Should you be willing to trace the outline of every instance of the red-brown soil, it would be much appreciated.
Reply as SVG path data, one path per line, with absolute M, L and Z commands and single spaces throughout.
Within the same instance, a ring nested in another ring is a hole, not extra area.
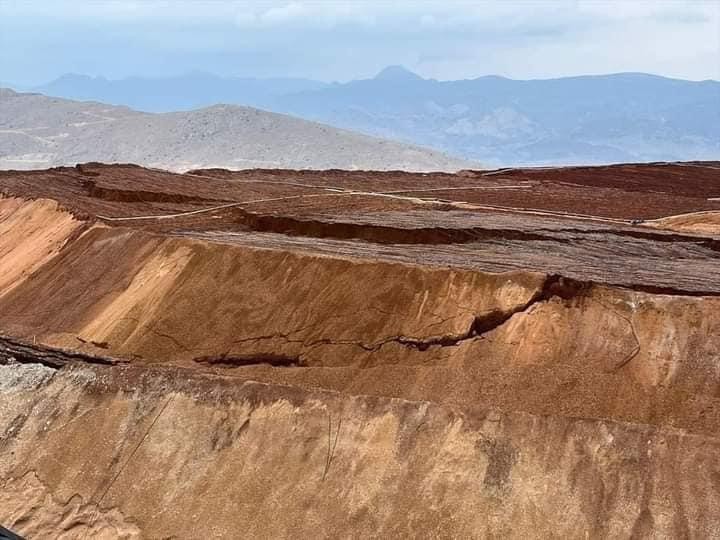
M 713 537 L 720 528 L 720 475 L 717 432 L 720 427 L 720 239 L 713 228 L 720 205 L 720 164 L 710 162 L 425 174 L 329 171 L 209 170 L 175 174 L 128 165 L 87 164 L 73 168 L 0 173 L 0 360 L 17 362 L 1 367 L 0 388 L 9 397 L 0 412 L 0 520 L 32 537 L 63 530 L 71 537 L 236 537 L 241 530 L 258 537 L 332 536 L 469 537 Z

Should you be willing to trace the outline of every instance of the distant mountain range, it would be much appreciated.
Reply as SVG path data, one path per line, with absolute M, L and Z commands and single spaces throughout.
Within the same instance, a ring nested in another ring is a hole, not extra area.
M 117 105 L 123 105 L 140 111 L 155 112 L 168 112 L 190 110 L 220 104 L 233 104 L 270 109 L 269 104 L 283 96 L 301 92 L 318 90 L 328 87 L 327 83 L 305 79 L 293 78 L 272 78 L 266 79 L 244 78 L 226 78 L 202 72 L 194 72 L 185 75 L 160 79 L 133 77 L 117 80 L 74 74 L 66 74 L 51 82 L 37 87 L 24 89 L 34 92 L 77 100 L 90 100 Z
M 452 171 L 478 165 L 434 151 L 402 143 L 384 140 L 285 115 L 235 105 L 217 105 L 196 110 L 167 113 L 139 112 L 126 107 L 87 101 L 83 102 L 49 97 L 35 93 L 20 93 L 0 88 L 0 169 L 33 169 L 91 161 L 131 163 L 179 171 L 196 168 L 219 167 L 234 169 L 260 168 L 408 170 L 421 171 Z
M 69 74 L 36 89 L 44 93 L 77 99 L 92 99 L 152 111 L 183 110 L 222 102 L 248 105 L 396 140 L 428 146 L 490 165 L 605 163 L 609 162 L 720 159 L 720 81 L 693 82 L 637 73 L 522 81 L 493 76 L 454 81 L 427 80 L 401 67 L 392 65 L 371 79 L 329 84 L 305 79 L 260 79 L 224 78 L 202 73 L 164 79 L 130 78 L 116 81 Z

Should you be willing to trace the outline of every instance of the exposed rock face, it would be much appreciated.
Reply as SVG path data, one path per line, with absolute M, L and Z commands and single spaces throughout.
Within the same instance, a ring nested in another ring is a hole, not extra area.
M 0 365 L 0 446 L 0 478 L 13 504 L 0 504 L 0 521 L 32 537 L 61 529 L 71 536 L 176 538 L 254 536 L 350 536 L 360 531 L 379 536 L 715 537 L 720 529 L 719 425 L 720 290 L 717 238 L 692 231 L 669 232 L 635 223 L 635 211 L 598 203 L 595 213 L 579 213 L 580 193 L 594 180 L 612 201 L 622 198 L 612 185 L 622 168 L 589 170 L 574 181 L 569 170 L 544 171 L 542 180 L 523 179 L 522 171 L 429 176 L 202 172 L 181 176 L 140 169 L 87 165 L 80 168 L 1 176 L 7 196 L 0 200 L 0 265 L 14 274 L 0 284 Z M 649 218 L 661 217 L 666 206 L 686 213 L 696 207 L 689 186 L 701 174 L 707 191 L 720 190 L 715 168 L 686 167 L 685 195 L 658 197 L 655 183 L 673 168 L 640 167 L 651 189 L 634 186 Z M 477 198 L 515 192 L 517 184 L 537 195 L 536 208 L 502 208 Z M 546 194 L 565 181 L 571 214 L 548 208 Z

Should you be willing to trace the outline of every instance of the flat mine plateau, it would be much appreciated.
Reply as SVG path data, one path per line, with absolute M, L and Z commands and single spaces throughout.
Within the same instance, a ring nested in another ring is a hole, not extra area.
M 0 524 L 27 538 L 159 539 L 234 538 L 720 538 L 720 162 L 690 162 L 634 165 L 432 173 L 205 169 L 182 174 L 130 165 L 87 164 L 34 171 L 0 171 Z

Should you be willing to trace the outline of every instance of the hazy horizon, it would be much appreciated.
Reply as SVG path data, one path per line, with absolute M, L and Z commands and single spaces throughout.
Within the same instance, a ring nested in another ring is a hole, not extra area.
M 332 83 L 371 78 L 387 65 L 401 65 L 425 78 L 440 80 L 472 79 L 489 75 L 525 80 L 635 72 L 688 80 L 720 80 L 720 3 L 713 1 L 589 1 L 577 0 L 496 2 L 457 0 L 449 2 L 319 1 L 161 1 L 129 2 L 64 0 L 31 2 L 0 0 L 0 80 L 24 87 L 42 85 L 68 72 L 117 80 L 129 77 L 163 78 L 201 71 L 223 77 L 303 78 Z
M 33 84 L 23 84 L 8 80 L 0 80 L 0 85 L 7 84 L 11 88 L 23 91 L 42 87 L 65 77 L 86 77 L 92 79 L 114 82 L 134 79 L 151 80 L 164 80 L 197 76 L 204 76 L 221 79 L 250 79 L 265 80 L 291 78 L 296 79 L 303 79 L 328 84 L 345 84 L 349 82 L 376 78 L 383 70 L 389 67 L 401 67 L 425 80 L 441 82 L 449 82 L 463 80 L 471 80 L 494 77 L 518 81 L 536 81 L 590 77 L 599 77 L 623 75 L 642 75 L 694 82 L 720 82 L 720 78 L 715 79 L 711 78 L 695 80 L 668 76 L 656 73 L 644 72 L 618 72 L 596 73 L 584 73 L 553 77 L 522 78 L 510 77 L 493 73 L 482 74 L 474 76 L 462 77 L 458 79 L 439 79 L 425 76 L 404 66 L 390 65 L 374 74 L 367 77 L 356 77 L 344 80 L 329 80 L 315 79 L 308 77 L 257 77 L 250 74 L 241 75 L 221 74 L 215 72 L 197 69 L 168 74 L 163 76 L 143 75 L 132 74 L 120 77 L 109 77 L 103 74 L 92 74 L 72 72 L 63 73 L 52 79 Z
M 0 80 L 10 88 L 58 97 L 126 106 L 143 112 L 191 111 L 221 103 L 248 106 L 381 138 L 436 149 L 460 158 L 501 165 L 604 163 L 718 158 L 720 143 L 720 1 L 579 0 L 447 1 L 398 2 L 359 0 L 160 1 L 0 0 Z

